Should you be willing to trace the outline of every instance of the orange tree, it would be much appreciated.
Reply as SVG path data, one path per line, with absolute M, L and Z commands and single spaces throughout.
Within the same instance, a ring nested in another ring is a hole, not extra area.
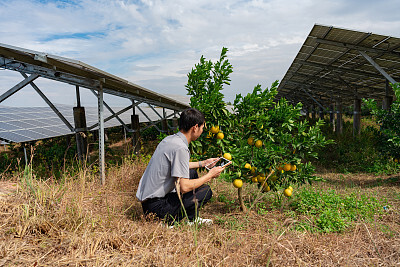
M 206 118 L 206 127 L 203 136 L 196 141 L 191 142 L 191 148 L 194 157 L 201 159 L 223 155 L 224 147 L 229 144 L 230 134 L 230 130 L 233 125 L 230 118 L 230 114 L 226 108 L 226 104 L 223 100 L 224 96 L 222 92 L 224 85 L 230 85 L 230 80 L 229 76 L 232 72 L 232 66 L 226 58 L 227 48 L 223 48 L 219 60 L 214 63 L 210 60 L 207 61 L 202 55 L 199 64 L 198 62 L 188 75 L 188 82 L 186 86 L 189 95 L 191 95 L 190 106 L 203 112 Z
M 231 153 L 233 163 L 221 177 L 232 182 L 238 191 L 241 208 L 246 209 L 241 197 L 243 182 L 249 182 L 258 183 L 262 191 L 278 191 L 278 198 L 282 195 L 291 196 L 293 192 L 293 185 L 319 179 L 312 175 L 315 170 L 306 158 L 317 157 L 316 149 L 329 143 L 322 134 L 320 128 L 323 124 L 322 120 L 317 121 L 314 125 L 310 125 L 307 120 L 302 119 L 300 112 L 303 106 L 299 103 L 295 107 L 284 99 L 276 100 L 278 82 L 273 83 L 271 88 L 262 90 L 260 85 L 256 86 L 252 92 L 245 96 L 237 95 L 234 104 L 233 112 L 229 113 L 223 98 L 222 90 L 224 85 L 229 85 L 229 76 L 232 72 L 232 66 L 226 58 L 227 49 L 223 48 L 219 60 L 215 63 L 208 61 L 202 56 L 200 62 L 188 75 L 188 83 L 186 87 L 191 98 L 191 106 L 200 110 L 205 114 L 208 126 L 204 134 L 196 141 L 191 143 L 191 150 L 194 158 L 201 159 L 210 157 L 221 156 L 225 153 Z
M 256 86 L 252 92 L 245 96 L 237 95 L 234 104 L 234 112 L 233 117 L 238 118 L 234 122 L 234 130 L 235 142 L 231 144 L 230 151 L 234 160 L 233 168 L 229 169 L 229 174 L 225 176 L 230 180 L 240 179 L 246 182 L 258 183 L 265 193 L 271 190 L 281 192 L 276 196 L 280 197 L 282 193 L 287 196 L 291 196 L 293 192 L 292 185 L 306 183 L 319 179 L 313 175 L 315 168 L 306 160 L 312 157 L 317 158 L 316 148 L 322 147 L 331 142 L 324 137 L 321 131 L 322 120 L 317 121 L 314 125 L 310 125 L 308 121 L 302 118 L 301 114 L 302 104 L 300 103 L 294 106 L 283 98 L 277 101 L 275 100 L 278 82 L 274 82 L 270 88 L 262 90 L 260 85 Z

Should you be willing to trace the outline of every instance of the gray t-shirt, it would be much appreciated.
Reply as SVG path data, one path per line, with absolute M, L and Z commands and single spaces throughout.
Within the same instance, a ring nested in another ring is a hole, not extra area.
M 159 197 L 163 197 L 175 188 L 175 181 L 177 177 L 185 178 L 189 178 L 189 166 L 190 154 L 186 137 L 180 131 L 178 133 L 167 137 L 162 140 L 157 147 L 140 181 L 136 195 L 139 201 L 143 201 L 149 198 Z

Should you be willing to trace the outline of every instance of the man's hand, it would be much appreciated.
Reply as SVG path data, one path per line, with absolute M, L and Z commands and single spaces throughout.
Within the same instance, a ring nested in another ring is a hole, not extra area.
M 213 168 L 209 170 L 209 172 L 205 175 L 197 179 L 179 178 L 178 177 L 179 182 L 178 182 L 177 186 L 180 186 L 179 191 L 184 194 L 197 188 L 205 183 L 209 182 L 212 179 L 218 177 L 225 168 L 225 167 L 229 165 L 230 164 L 228 164 L 223 167 L 219 166 Z M 213 162 L 212 159 L 207 159 L 211 162 Z M 216 160 L 217 158 L 213 159 Z
M 219 159 L 217 158 L 211 158 L 207 159 L 201 162 L 204 163 L 201 165 L 206 166 L 209 164 L 213 163 L 213 164 L 207 167 L 212 168 L 214 165 L 215 167 L 216 161 Z
M 219 167 L 215 167 L 211 169 L 209 169 L 211 170 L 207 173 L 211 175 L 211 178 L 215 178 L 220 176 L 221 172 L 225 169 L 225 167 L 217 166 Z

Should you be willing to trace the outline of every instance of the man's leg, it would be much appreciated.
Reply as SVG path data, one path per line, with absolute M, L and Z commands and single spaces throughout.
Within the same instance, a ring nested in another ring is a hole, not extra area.
M 182 214 L 179 216 L 183 216 L 187 215 L 188 219 L 191 221 L 195 219 L 195 217 L 198 217 L 199 211 L 202 206 L 203 206 L 211 199 L 212 195 L 212 191 L 209 185 L 202 185 L 193 192 L 193 191 L 183 194 L 182 199 L 183 204 L 186 212 L 186 214 Z
M 198 174 L 196 169 L 190 169 L 189 172 L 189 179 L 195 179 L 199 178 Z
M 148 214 L 153 213 L 159 218 L 164 220 L 169 223 L 173 223 L 177 218 L 179 213 L 180 213 L 181 205 L 180 201 L 176 192 L 174 192 L 166 195 L 165 197 L 156 199 L 151 199 L 143 203 L 142 202 L 142 206 L 144 214 Z

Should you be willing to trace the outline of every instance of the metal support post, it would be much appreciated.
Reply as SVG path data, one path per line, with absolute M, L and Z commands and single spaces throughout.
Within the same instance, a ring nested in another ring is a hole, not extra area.
M 166 117 L 165 108 L 163 108 L 163 116 L 161 121 L 162 131 L 164 133 L 168 133 L 168 125 Z
M 353 123 L 353 136 L 359 135 L 360 134 L 361 122 L 361 99 L 355 99 L 354 102 L 354 106 Z
M 73 110 L 74 119 L 76 131 L 76 142 L 79 160 L 85 160 L 86 158 L 88 146 L 87 148 L 87 129 L 85 113 L 85 108 L 83 107 L 74 107 Z
M 319 111 L 319 117 L 322 121 L 324 118 L 324 111 L 320 106 Z
M 333 102 L 330 107 L 330 122 L 332 126 L 332 131 L 335 132 L 335 118 L 334 111 L 335 113 L 334 108 L 335 106 Z
M 386 79 L 385 96 L 382 103 L 382 109 L 386 110 L 390 110 L 391 106 L 393 102 L 393 96 L 391 96 L 391 90 L 388 79 L 387 81 Z
M 305 111 L 306 115 L 306 119 L 309 120 L 310 120 L 310 108 L 308 105 Z
M 312 106 L 311 110 L 312 108 L 312 120 L 315 121 L 316 119 L 316 110 L 315 106 Z
M 80 86 L 76 85 L 76 93 L 77 103 L 77 107 L 81 107 L 80 98 L 80 92 L 79 87 Z
M 391 96 L 385 96 L 382 103 L 382 109 L 386 110 L 390 110 L 391 106 L 393 102 L 393 97 Z
M 136 101 L 132 100 L 132 113 L 131 118 L 132 136 L 132 142 L 135 154 L 139 154 L 141 146 L 140 137 L 140 132 L 139 115 L 136 115 L 135 106 L 135 102 Z
M 28 161 L 26 149 L 26 143 L 23 143 L 23 147 L 25 160 L 25 165 L 27 166 L 28 165 Z
M 81 107 L 79 86 L 76 86 L 76 91 L 77 105 L 78 106 L 73 108 L 73 112 L 76 132 L 76 142 L 78 154 L 78 157 L 81 161 L 86 159 L 88 147 L 87 144 L 87 129 L 85 112 L 85 108 Z
M 172 130 L 175 132 L 179 127 L 178 117 L 177 119 L 175 115 L 172 120 L 172 124 L 173 126 Z
M 125 129 L 129 129 L 126 125 L 120 118 L 117 113 L 114 112 L 109 105 L 105 102 L 103 102 L 104 106 L 109 110 L 113 117 L 114 117 L 120 122 L 123 127 L 125 127 Z M 92 88 L 91 91 L 96 97 L 97 95 L 97 94 Z M 106 118 L 105 121 L 106 122 L 108 118 Z
M 343 124 L 342 111 L 342 107 L 341 100 L 338 100 L 336 106 L 336 116 L 337 114 L 336 121 L 336 129 L 335 129 L 337 134 L 342 134 L 343 130 Z
M 98 110 L 99 130 L 99 165 L 101 184 L 105 186 L 105 155 L 104 128 L 104 119 L 103 98 L 103 86 L 101 82 L 100 83 L 98 97 Z

